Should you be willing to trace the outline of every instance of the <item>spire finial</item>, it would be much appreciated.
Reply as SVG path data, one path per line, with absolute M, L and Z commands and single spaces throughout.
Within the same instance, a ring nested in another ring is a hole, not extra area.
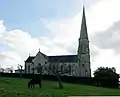
M 85 0 L 81 0 L 83 1 L 83 10 L 85 10 Z
M 30 52 L 29 55 L 30 57 Z
M 81 0 L 83 1 L 83 8 L 85 5 L 85 0 Z
M 40 52 L 40 47 L 39 50 Z

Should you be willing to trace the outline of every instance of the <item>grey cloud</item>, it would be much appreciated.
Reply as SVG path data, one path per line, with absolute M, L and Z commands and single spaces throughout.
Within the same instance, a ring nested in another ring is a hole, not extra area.
M 90 55 L 93 62 L 94 60 L 99 53 L 100 53 L 98 49 L 94 47 L 96 46 L 92 44 L 90 44 Z
M 93 37 L 92 35 L 91 41 L 92 39 L 92 43 L 93 43 L 98 47 L 102 49 L 111 49 L 115 51 L 115 52 L 119 52 L 120 54 L 120 21 L 116 22 L 110 27 L 106 30 L 102 32 L 96 33 Z

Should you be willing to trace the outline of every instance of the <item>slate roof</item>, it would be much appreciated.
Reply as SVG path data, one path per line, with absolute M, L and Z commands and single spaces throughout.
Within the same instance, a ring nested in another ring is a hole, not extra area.
M 77 55 L 63 55 L 61 56 L 48 56 L 48 61 L 52 63 L 53 62 L 77 62 Z
M 28 62 L 32 62 L 32 60 L 36 57 L 34 56 L 29 56 L 27 60 L 24 62 L 30 63 Z
M 68 55 L 54 56 L 47 56 L 43 54 L 45 58 L 48 58 L 48 62 L 54 63 L 55 62 L 77 62 L 77 55 Z M 28 62 L 32 62 L 32 60 L 36 57 L 34 56 L 29 56 L 27 60 L 24 62 L 30 63 Z
M 45 58 L 47 59 L 47 56 L 44 54 L 40 52 L 44 57 Z

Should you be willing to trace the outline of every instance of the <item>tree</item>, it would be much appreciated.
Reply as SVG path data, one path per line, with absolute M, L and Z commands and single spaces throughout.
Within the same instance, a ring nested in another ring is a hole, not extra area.
M 4 68 L 0 68 L 0 72 L 4 73 L 5 71 L 5 69 Z
M 11 68 L 6 68 L 6 72 L 11 73 L 13 73 L 13 67 L 9 67 Z
M 67 67 L 66 64 L 64 64 L 61 66 L 61 69 L 59 70 L 58 66 L 59 67 L 59 63 L 57 62 L 55 65 L 53 65 L 53 68 L 49 67 L 52 66 L 52 64 L 49 64 L 48 72 L 51 72 L 52 74 L 55 75 L 57 78 L 58 79 L 59 87 L 60 89 L 63 89 L 63 84 L 62 81 L 60 77 L 61 75 L 71 72 L 71 69 L 70 68 L 66 68 L 63 70 L 63 65 L 64 67 Z M 56 66 L 55 65 L 56 65 Z M 56 68 L 55 68 L 56 67 Z M 70 70 L 69 69 L 70 69 Z
M 114 67 L 110 68 L 106 67 L 99 67 L 98 69 L 94 71 L 94 78 L 98 86 L 99 85 L 101 84 L 102 86 L 109 87 L 118 87 L 118 84 L 119 76 L 116 72 L 116 69 Z
M 22 72 L 23 68 L 22 70 L 23 66 L 19 64 L 18 65 L 18 70 L 20 70 L 20 77 L 22 77 Z

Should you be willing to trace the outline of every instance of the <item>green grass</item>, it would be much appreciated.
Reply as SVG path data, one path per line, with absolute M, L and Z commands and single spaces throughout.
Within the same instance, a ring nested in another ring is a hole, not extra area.
M 72 95 L 90 95 L 88 96 L 97 95 L 120 95 L 120 89 L 113 89 L 97 87 L 84 85 L 72 84 L 64 83 L 64 89 L 60 89 L 58 88 L 58 84 L 57 82 L 47 81 L 42 81 L 42 86 L 44 86 L 40 89 L 37 85 L 35 89 L 28 89 L 27 84 L 27 83 L 29 79 L 15 78 L 4 77 L 0 77 L 0 97 L 65 97 Z M 50 96 L 45 96 L 48 95 Z

